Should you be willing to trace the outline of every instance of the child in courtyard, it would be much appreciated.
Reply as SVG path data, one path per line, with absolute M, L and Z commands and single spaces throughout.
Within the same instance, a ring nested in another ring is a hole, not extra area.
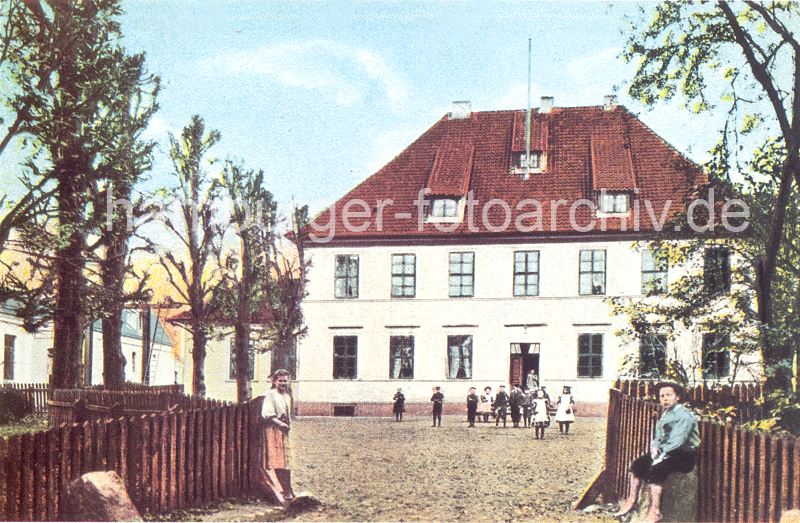
M 564 386 L 561 394 L 558 399 L 557 408 L 555 419 L 559 426 L 560 434 L 569 434 L 570 424 L 575 421 L 574 410 L 575 402 L 573 397 L 571 394 L 571 387 L 567 386 Z
M 488 422 L 489 415 L 491 414 L 493 406 L 494 398 L 492 395 L 492 389 L 490 386 L 486 386 L 480 398 L 480 403 L 478 407 L 478 414 L 482 416 L 484 424 Z
M 545 397 L 544 391 L 540 389 L 537 391 L 535 399 L 533 400 L 534 424 L 535 435 L 536 439 L 544 439 L 545 435 L 545 429 L 549 422 L 548 406 L 548 402 Z
M 393 398 L 394 403 L 393 406 L 393 412 L 395 416 L 397 422 L 403 421 L 402 420 L 404 409 L 405 396 L 404 395 L 401 388 L 398 388 Z
M 505 386 L 500 384 L 493 406 L 495 416 L 496 426 L 498 428 L 501 417 L 502 419 L 504 429 L 506 426 L 507 411 L 509 398 L 505 391 Z
M 432 406 L 433 427 L 437 427 L 437 420 L 438 422 L 438 426 L 441 427 L 442 414 L 444 397 L 440 386 L 434 387 L 434 392 L 431 398 Z
M 467 410 L 469 427 L 475 427 L 475 422 L 477 414 L 477 410 L 479 402 L 479 398 L 476 392 L 476 387 L 470 387 L 468 396 L 467 397 Z
M 526 386 L 523 389 L 523 417 L 524 427 L 530 427 L 532 424 L 533 402 L 534 398 L 534 391 Z

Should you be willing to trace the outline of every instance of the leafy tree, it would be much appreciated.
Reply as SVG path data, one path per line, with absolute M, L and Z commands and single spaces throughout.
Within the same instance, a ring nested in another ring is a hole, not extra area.
M 305 336 L 307 332 L 301 303 L 307 294 L 307 273 L 310 263 L 305 257 L 303 229 L 309 222 L 307 205 L 293 208 L 290 224 L 291 228 L 288 236 L 295 243 L 296 253 L 287 254 L 287 249 L 281 248 L 274 235 L 263 237 L 261 241 L 265 246 L 264 251 L 274 253 L 268 265 L 270 269 L 265 275 L 266 302 L 269 312 L 264 321 L 264 332 L 268 336 L 272 350 L 272 369 L 284 368 L 296 377 L 296 344 L 299 339 Z
M 219 180 L 211 180 L 203 164 L 207 153 L 220 140 L 220 133 L 215 130 L 207 131 L 202 118 L 196 114 L 183 129 L 179 138 L 170 134 L 170 156 L 174 169 L 173 175 L 178 185 L 168 191 L 178 202 L 180 225 L 168 218 L 164 223 L 185 250 L 185 259 L 169 250 L 160 255 L 160 263 L 165 270 L 171 285 L 187 307 L 190 317 L 187 328 L 192 335 L 192 349 L 193 365 L 192 390 L 195 395 L 205 395 L 204 368 L 206 353 L 206 345 L 212 330 L 210 322 L 217 310 L 210 299 L 219 279 L 210 263 L 220 240 L 221 231 L 214 219 L 214 202 L 219 194 L 220 186 Z
M 244 168 L 239 164 L 229 160 L 225 163 L 220 182 L 230 199 L 231 213 L 229 224 L 234 227 L 239 240 L 238 249 L 221 258 L 220 265 L 223 269 L 223 277 L 215 297 L 222 316 L 234 325 L 234 357 L 236 362 L 237 398 L 239 402 L 248 401 L 251 393 L 248 376 L 254 371 L 250 367 L 250 354 L 254 349 L 254 337 L 252 331 L 253 320 L 271 314 L 264 302 L 264 283 L 271 252 L 263 250 L 264 244 L 258 240 L 273 234 L 276 220 L 276 205 L 272 195 L 264 186 L 264 172 Z
M 764 134 L 777 133 L 779 145 L 785 152 L 776 168 L 769 194 L 763 188 L 751 187 L 755 193 L 770 200 L 771 204 L 764 207 L 763 223 L 756 231 L 763 236 L 753 246 L 753 286 L 757 305 L 754 312 L 759 331 L 758 344 L 765 368 L 767 390 L 790 391 L 792 386 L 792 346 L 781 333 L 777 298 L 781 293 L 777 283 L 784 268 L 780 266 L 793 184 L 800 184 L 800 43 L 794 33 L 800 19 L 798 5 L 790 2 L 755 2 L 729 3 L 721 0 L 716 2 L 665 2 L 654 7 L 649 22 L 641 20 L 632 24 L 631 35 L 623 55 L 628 61 L 638 61 L 638 67 L 629 89 L 632 96 L 649 105 L 680 95 L 696 112 L 710 110 L 714 105 L 713 98 L 719 94 L 719 103 L 728 105 L 728 117 L 722 126 L 720 146 L 715 150 L 715 162 L 724 172 L 722 179 L 730 183 L 731 171 L 744 171 L 739 165 L 740 137 L 760 128 Z M 722 92 L 716 90 L 720 82 L 726 86 Z
M 52 382 L 53 387 L 70 388 L 80 384 L 81 347 L 84 330 L 101 311 L 101 300 L 93 299 L 92 293 L 101 288 L 97 283 L 97 268 L 90 264 L 96 245 L 87 245 L 87 238 L 99 231 L 100 210 L 96 207 L 102 186 L 119 182 L 110 159 L 142 152 L 131 144 L 127 146 L 118 140 L 118 132 L 129 137 L 148 122 L 144 118 L 126 122 L 122 115 L 130 109 L 132 101 L 148 91 L 152 78 L 144 77 L 142 55 L 128 56 L 120 45 L 121 34 L 118 19 L 121 12 L 118 0 L 64 1 L 29 0 L 18 2 L 8 4 L 2 54 L 2 72 L 10 87 L 3 99 L 15 118 L 5 130 L 2 147 L 16 139 L 27 155 L 22 181 L 28 192 L 20 201 L 35 206 L 36 213 L 23 209 L 3 227 L 16 226 L 20 228 L 18 247 L 29 256 L 29 264 L 38 278 L 33 280 L 8 275 L 3 283 L 22 283 L 16 289 L 26 304 L 21 313 L 28 315 L 26 325 L 38 325 L 46 316 L 54 320 Z

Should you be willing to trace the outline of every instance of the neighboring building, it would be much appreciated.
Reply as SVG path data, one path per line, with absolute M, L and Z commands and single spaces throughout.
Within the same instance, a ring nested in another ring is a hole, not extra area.
M 143 382 L 145 370 L 151 385 L 183 383 L 183 368 L 185 359 L 178 344 L 178 335 L 165 320 L 166 311 L 154 308 L 149 311 L 130 309 L 123 310 L 122 347 L 126 362 L 126 380 L 132 382 Z M 53 333 L 51 325 L 47 325 L 34 334 L 23 329 L 22 320 L 16 316 L 17 306 L 10 300 L 0 304 L 0 334 L 3 338 L 3 382 L 30 383 L 48 383 L 52 364 L 49 354 Z M 101 322 L 97 320 L 84 339 L 82 350 L 83 370 L 82 374 L 84 384 L 89 385 L 101 384 L 103 367 Z M 149 365 L 144 364 L 149 352 Z M 146 328 L 146 318 L 149 318 L 149 328 Z
M 618 376 L 625 354 L 640 352 L 643 365 L 663 366 L 662 337 L 649 338 L 639 347 L 625 347 L 614 333 L 625 319 L 609 315 L 608 296 L 640 296 L 649 286 L 660 285 L 681 269 L 659 267 L 648 254 L 632 250 L 632 241 L 651 237 L 666 206 L 668 216 L 682 211 L 688 196 L 707 179 L 699 169 L 609 96 L 604 106 L 559 108 L 547 97 L 533 114 L 528 140 L 525 111 L 471 112 L 468 102 L 462 102 L 383 168 L 352 190 L 312 222 L 305 253 L 311 264 L 304 313 L 309 333 L 298 346 L 298 372 L 294 391 L 300 414 L 388 414 L 394 390 L 402 386 L 410 408 L 428 408 L 432 387 L 439 384 L 452 408 L 461 408 L 468 388 L 537 381 L 555 396 L 564 384 L 572 386 L 576 400 L 600 413 L 611 381 Z M 695 357 L 704 345 L 703 334 L 686 332 L 667 347 L 686 357 Z M 709 377 L 724 379 L 729 371 L 724 358 L 710 358 Z
M 237 401 L 236 365 L 233 327 L 214 319 L 213 324 L 215 331 L 207 340 L 204 372 L 207 398 L 227 401 Z M 186 328 L 190 318 L 187 311 L 183 311 L 171 317 L 168 322 L 175 326 L 180 346 L 185 347 L 186 361 L 183 372 L 183 382 L 187 393 L 192 393 L 193 357 L 191 332 Z M 250 384 L 253 398 L 264 394 L 270 385 L 271 365 L 270 352 L 256 351 L 254 343 L 251 360 Z

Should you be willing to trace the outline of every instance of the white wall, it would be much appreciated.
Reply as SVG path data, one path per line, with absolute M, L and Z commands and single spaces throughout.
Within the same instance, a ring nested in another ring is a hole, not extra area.
M 14 369 L 13 382 L 22 383 L 44 383 L 48 381 L 50 372 L 50 361 L 47 349 L 51 346 L 51 331 L 44 330 L 34 334 L 28 332 L 23 329 L 21 320 L 12 315 L 0 312 L 0 361 L 4 361 L 0 367 L 5 367 L 3 342 L 6 334 L 15 336 Z M 4 375 L 0 373 L 0 379 Z
M 630 241 L 597 241 L 593 242 L 454 246 L 316 247 L 306 250 L 312 263 L 309 275 L 308 296 L 303 305 L 309 335 L 298 344 L 297 402 L 389 402 L 397 386 L 403 388 L 408 401 L 429 401 L 432 385 L 441 385 L 447 398 L 464 397 L 469 386 L 493 386 L 508 382 L 511 342 L 540 342 L 540 378 L 549 391 L 559 392 L 562 385 L 571 385 L 577 401 L 606 402 L 609 383 L 618 377 L 624 353 L 629 350 L 638 354 L 638 345 L 624 348 L 613 333 L 625 324 L 624 318 L 610 316 L 606 296 L 641 296 L 641 253 L 634 250 Z M 606 295 L 602 296 L 579 296 L 579 251 L 586 249 L 606 249 Z M 471 298 L 448 298 L 448 258 L 450 252 L 475 251 L 475 295 Z M 513 252 L 519 250 L 539 250 L 540 295 L 536 297 L 513 297 Z M 473 377 L 468 380 L 446 379 L 447 335 L 468 334 L 473 336 Z M 584 333 L 601 333 L 604 337 L 603 378 L 577 378 L 578 335 Z M 415 335 L 414 380 L 389 380 L 389 337 L 393 335 Z M 391 298 L 391 254 L 416 253 L 416 298 Z M 359 297 L 355 299 L 334 299 L 334 267 L 336 254 L 359 255 Z M 332 379 L 334 335 L 358 335 L 357 380 Z M 684 356 L 701 347 L 694 333 L 685 333 L 669 344 L 668 350 L 676 349 Z
M 237 401 L 236 380 L 229 377 L 230 348 L 232 333 L 226 333 L 221 336 L 213 337 L 208 340 L 206 348 L 205 373 L 206 394 L 207 398 L 229 401 Z M 264 394 L 270 384 L 270 352 L 255 354 L 255 371 L 254 378 L 251 382 L 252 397 L 256 397 Z M 193 362 L 192 357 L 192 342 L 191 335 L 188 330 L 181 328 L 182 342 L 186 348 L 186 360 L 183 370 L 183 376 L 186 392 L 191 391 Z

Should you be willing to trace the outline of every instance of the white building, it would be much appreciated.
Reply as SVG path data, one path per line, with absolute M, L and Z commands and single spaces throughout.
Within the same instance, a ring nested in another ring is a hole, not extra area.
M 303 305 L 309 335 L 299 343 L 295 398 L 301 414 L 388 414 L 395 389 L 403 388 L 410 409 L 428 410 L 432 386 L 440 385 L 452 412 L 462 409 L 468 388 L 526 382 L 530 373 L 553 395 L 569 384 L 583 414 L 603 412 L 610 382 L 618 377 L 625 354 L 640 353 L 646 361 L 650 345 L 624 346 L 615 334 L 625 319 L 611 316 L 605 297 L 642 295 L 642 287 L 669 278 L 672 270 L 655 266 L 651 257 L 632 249 L 632 241 L 651 238 L 659 220 L 683 211 L 687 197 L 707 179 L 700 170 L 610 97 L 602 107 L 554 108 L 552 98 L 543 98 L 528 129 L 525 111 L 471 112 L 468 102 L 461 102 L 393 160 L 342 198 L 313 221 L 306 253 L 310 260 L 308 295 Z M 704 333 L 685 332 L 666 348 L 688 357 L 702 351 Z M 722 379 L 729 370 L 723 360 L 707 371 Z M 659 356 L 649 359 L 652 365 L 660 365 Z
M 177 341 L 178 335 L 166 322 L 165 313 L 154 308 L 148 315 L 139 310 L 127 309 L 123 311 L 122 348 L 126 361 L 126 381 L 141 383 L 146 372 L 152 385 L 183 383 L 185 357 Z M 12 300 L 0 304 L 0 331 L 3 343 L 3 382 L 24 383 L 48 383 L 52 365 L 49 350 L 52 345 L 53 328 L 49 324 L 32 334 L 23 328 L 22 320 L 16 316 L 16 305 Z M 88 330 L 82 346 L 83 376 L 84 385 L 102 384 L 103 379 L 102 328 L 99 320 Z M 149 315 L 150 326 L 145 328 L 144 322 Z M 145 366 L 145 357 L 150 362 Z

